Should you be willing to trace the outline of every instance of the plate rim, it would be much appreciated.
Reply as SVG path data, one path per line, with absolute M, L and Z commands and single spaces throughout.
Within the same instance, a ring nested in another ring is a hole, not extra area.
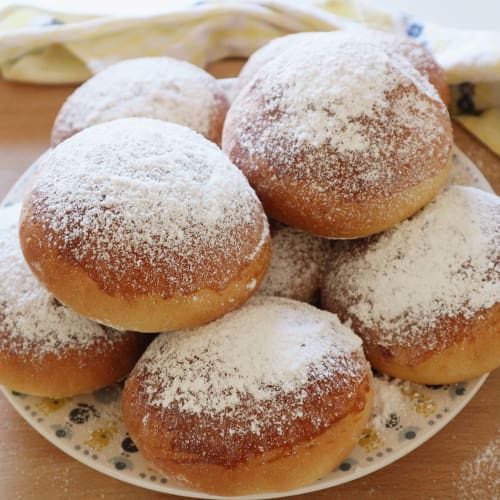
M 325 490 L 339 486 L 369 475 L 389 465 L 402 458 L 421 446 L 445 427 L 467 406 L 487 380 L 489 372 L 479 377 L 467 381 L 467 394 L 447 413 L 446 418 L 442 419 L 432 427 L 426 428 L 426 432 L 417 439 L 410 441 L 403 447 L 368 466 L 353 471 L 348 477 L 336 478 L 332 480 L 332 484 L 328 484 L 319 480 L 307 486 L 289 491 L 271 492 L 234 496 L 223 496 L 210 494 L 177 486 L 163 485 L 155 483 L 147 483 L 142 479 L 132 475 L 122 475 L 113 468 L 103 466 L 101 462 L 94 461 L 70 447 L 65 447 L 65 442 L 54 438 L 41 423 L 33 420 L 21 409 L 19 402 L 11 389 L 0 385 L 0 391 L 12 407 L 23 419 L 29 425 L 50 443 L 70 457 L 100 473 L 129 484 L 153 491 L 181 496 L 183 497 L 210 500 L 263 500 L 279 498 L 285 496 L 293 496 Z M 418 386 L 423 384 L 414 384 Z

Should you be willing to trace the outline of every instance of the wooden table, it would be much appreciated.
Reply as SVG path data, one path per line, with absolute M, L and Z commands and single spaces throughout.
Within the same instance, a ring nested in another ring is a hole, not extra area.
M 391 465 L 371 475 L 335 488 L 295 497 L 299 500 L 354 499 L 465 499 L 474 498 L 491 500 L 480 493 L 491 490 L 492 474 L 478 474 L 475 480 L 471 473 L 471 465 L 479 453 L 493 443 L 497 450 L 500 437 L 500 369 L 490 377 L 470 404 L 450 423 L 433 438 L 413 452 Z M 148 491 L 105 476 L 83 465 L 66 455 L 39 435 L 16 413 L 4 398 L 0 395 L 0 500 L 108 499 L 168 499 L 181 498 Z M 38 155 L 48 147 L 50 130 L 55 116 L 62 102 L 74 87 L 60 86 L 47 87 L 0 82 L 0 197 L 4 196 L 13 183 Z M 238 63 L 212 66 L 211 70 L 219 76 L 230 76 L 239 67 Z

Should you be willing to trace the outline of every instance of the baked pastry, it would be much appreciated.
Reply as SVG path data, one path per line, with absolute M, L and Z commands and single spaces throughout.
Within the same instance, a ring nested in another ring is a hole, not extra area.
M 118 329 L 152 332 L 195 326 L 216 318 L 242 304 L 260 283 L 267 269 L 270 258 L 269 232 L 267 219 L 258 199 L 245 178 L 216 145 L 186 127 L 152 119 L 130 118 L 101 124 L 87 129 L 58 145 L 44 161 L 44 167 L 24 201 L 20 230 L 21 243 L 26 260 L 39 280 L 62 302 L 81 314 Z
M 229 110 L 223 130 L 223 149 L 247 177 L 259 196 L 269 217 L 311 233 L 330 238 L 356 238 L 380 232 L 410 216 L 431 200 L 445 183 L 450 167 L 452 136 L 448 112 L 434 87 L 402 56 L 386 51 L 384 43 L 347 32 L 312 33 L 294 43 L 294 58 L 285 53 L 264 65 L 238 95 Z
M 372 389 L 371 371 L 364 357 L 360 339 L 340 323 L 336 316 L 303 303 L 276 297 L 255 297 L 241 308 L 212 323 L 192 330 L 161 334 L 149 347 L 126 382 L 122 402 L 124 421 L 132 438 L 144 457 L 169 478 L 192 488 L 219 495 L 236 495 L 288 490 L 309 484 L 334 468 L 357 443 L 371 411 Z
M 445 384 L 470 379 L 495 369 L 500 363 L 500 201 L 497 196 L 472 187 L 452 186 L 447 188 L 429 205 L 411 219 L 382 234 L 366 240 L 340 242 L 333 247 L 330 265 L 322 290 L 322 306 L 338 314 L 342 321 L 349 322 L 354 331 L 362 337 L 367 358 L 376 369 L 393 376 L 424 384 Z
M 305 232 L 270 221 L 272 252 L 271 262 L 266 276 L 256 294 L 284 297 L 304 302 L 313 303 L 318 302 L 320 282 L 328 254 L 329 244 L 328 240 L 314 236 Z
M 7 208 L 0 208 L 0 280 L 2 284 L 0 295 L 0 384 L 22 393 L 55 398 L 64 397 L 89 392 L 119 381 L 130 372 L 149 342 L 149 337 L 130 332 L 121 332 L 100 325 L 80 316 L 61 304 L 40 285 L 25 262 L 19 245 L 18 234 L 19 204 Z
M 75 90 L 66 100 L 56 118 L 52 131 L 51 146 L 55 146 L 67 138 L 90 126 L 116 119 L 131 117 L 143 117 L 163 120 L 184 125 L 200 133 L 210 140 L 220 144 L 222 128 L 228 105 L 224 90 L 220 87 L 216 79 L 202 69 L 187 62 L 168 57 L 147 57 L 127 60 L 111 65 L 88 80 Z
M 358 28 L 352 33 L 356 37 L 364 37 L 374 39 L 384 44 L 386 50 L 403 56 L 435 87 L 444 103 L 449 106 L 450 100 L 450 93 L 445 73 L 437 63 L 429 50 L 422 44 L 411 38 L 386 32 L 371 30 L 362 30 Z M 310 33 L 300 32 L 276 38 L 267 43 L 251 55 L 241 70 L 235 83 L 235 93 L 239 92 L 253 77 L 261 67 L 284 52 L 289 51 L 288 57 L 293 58 L 295 53 L 295 43 L 307 39 Z

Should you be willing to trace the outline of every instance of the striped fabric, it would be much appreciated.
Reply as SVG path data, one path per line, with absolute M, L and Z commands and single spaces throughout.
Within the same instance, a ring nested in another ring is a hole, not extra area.
M 70 83 L 81 82 L 114 62 L 132 57 L 167 55 L 190 61 L 200 66 L 225 57 L 245 57 L 273 38 L 297 31 L 322 31 L 340 29 L 355 25 L 407 34 L 427 45 L 446 72 L 451 87 L 452 99 L 450 110 L 462 124 L 495 152 L 500 155 L 500 32 L 457 30 L 419 21 L 409 16 L 381 9 L 353 0 L 246 0 L 207 0 L 188 2 L 167 2 L 164 13 L 147 16 L 96 16 L 49 12 L 25 6 L 8 8 L 0 11 L 0 70 L 5 79 L 43 83 Z

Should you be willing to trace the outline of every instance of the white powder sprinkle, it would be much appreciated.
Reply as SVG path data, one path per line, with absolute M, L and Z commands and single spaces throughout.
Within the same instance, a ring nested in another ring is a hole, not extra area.
M 306 302 L 313 302 L 319 289 L 320 280 L 328 253 L 329 242 L 325 239 L 308 234 L 293 228 L 275 224 L 272 228 L 272 254 L 271 263 L 267 274 L 257 293 L 263 295 L 269 295 L 285 297 Z
M 436 199 L 412 218 L 399 224 L 385 233 L 370 239 L 339 243 L 332 253 L 331 270 L 325 282 L 327 294 L 344 305 L 350 318 L 359 320 L 366 328 L 373 328 L 387 332 L 376 339 L 381 345 L 388 347 L 394 344 L 411 345 L 419 334 L 418 344 L 424 349 L 433 349 L 438 341 L 438 333 L 429 328 L 444 318 L 452 318 L 462 315 L 467 319 L 481 309 L 491 307 L 500 300 L 500 201 L 498 197 L 471 187 L 452 186 L 442 191 Z M 446 336 L 439 341 L 446 347 Z
M 357 38 L 363 38 L 374 41 L 390 53 L 396 53 L 406 58 L 417 68 L 419 72 L 427 78 L 431 77 L 436 78 L 436 74 L 440 72 L 439 68 L 429 50 L 419 42 L 411 38 L 392 33 L 367 29 L 362 26 L 357 26 L 349 29 L 356 31 L 352 34 Z M 236 94 L 250 81 L 260 68 L 288 50 L 292 58 L 295 54 L 296 49 L 295 44 L 307 40 L 311 33 L 300 32 L 273 39 L 261 47 L 250 56 L 240 72 L 233 88 Z M 345 37 L 346 30 L 334 34 L 335 38 Z
M 50 234 L 48 244 L 80 265 L 104 288 L 117 293 L 123 288 L 138 294 L 158 290 L 166 296 L 192 293 L 200 287 L 222 288 L 258 253 L 268 236 L 268 225 L 261 204 L 243 175 L 215 145 L 190 129 L 179 125 L 143 118 L 129 118 L 97 125 L 87 129 L 61 143 L 46 158 L 43 173 L 36 180 L 32 190 L 34 221 Z M 226 263 L 224 276 L 214 270 L 222 261 Z
M 401 390 L 401 384 L 410 384 L 407 382 L 403 382 L 394 378 L 395 383 L 390 383 L 388 377 L 374 377 L 373 382 L 374 397 L 373 401 L 372 416 L 370 423 L 379 434 L 383 434 L 394 419 L 405 420 L 414 413 L 408 403 Z
M 471 459 L 466 461 L 461 465 L 458 476 L 454 483 L 459 498 L 470 500 L 500 500 L 500 435 L 499 435 L 485 447 L 478 452 L 476 456 Z
M 217 140 L 212 130 L 214 118 L 219 118 L 221 108 L 225 111 L 226 105 L 225 96 L 216 79 L 203 70 L 187 62 L 165 57 L 151 57 L 126 60 L 113 65 L 100 72 L 75 90 L 65 102 L 56 120 L 53 133 L 54 138 L 62 138 L 96 124 L 127 117 L 148 117 L 177 123 L 193 129 L 212 140 Z
M 20 205 L 15 205 L 8 208 L 0 208 L 0 279 L 2 286 L 0 293 L 0 350 L 5 352 L 12 348 L 16 353 L 29 354 L 34 357 L 51 353 L 57 356 L 64 353 L 64 349 L 82 349 L 99 346 L 101 348 L 121 340 L 129 334 L 106 328 L 79 315 L 57 302 L 39 283 L 24 260 L 18 240 L 18 224 Z
M 152 404 L 167 408 L 174 403 L 178 404 L 181 411 L 197 414 L 203 413 L 214 414 L 237 406 L 242 398 L 250 397 L 256 401 L 271 400 L 278 394 L 286 394 L 300 389 L 313 373 L 315 381 L 330 377 L 337 371 L 356 377 L 356 373 L 362 369 L 362 361 L 350 364 L 345 360 L 354 352 L 361 352 L 361 340 L 341 324 L 336 316 L 303 303 L 275 297 L 256 297 L 241 308 L 205 326 L 190 330 L 163 334 L 156 338 L 141 359 L 135 370 L 143 382 Z
M 270 41 L 257 50 L 250 56 L 241 70 L 236 81 L 234 83 L 232 91 L 236 94 L 251 80 L 258 70 L 270 61 L 279 56 L 286 50 L 292 49 L 295 42 L 308 37 L 310 33 L 305 33 L 299 32 L 276 38 Z
M 293 49 L 264 66 L 237 96 L 228 113 L 223 134 L 223 148 L 252 181 L 254 174 L 258 179 L 257 190 L 271 196 L 275 185 L 286 191 L 288 182 L 301 186 L 299 203 L 307 203 L 320 196 L 326 206 L 332 205 L 332 200 L 377 199 L 416 185 L 445 166 L 451 149 L 451 133 L 447 111 L 436 90 L 404 57 L 387 51 L 377 40 L 365 39 L 350 32 L 310 33 L 294 41 Z

